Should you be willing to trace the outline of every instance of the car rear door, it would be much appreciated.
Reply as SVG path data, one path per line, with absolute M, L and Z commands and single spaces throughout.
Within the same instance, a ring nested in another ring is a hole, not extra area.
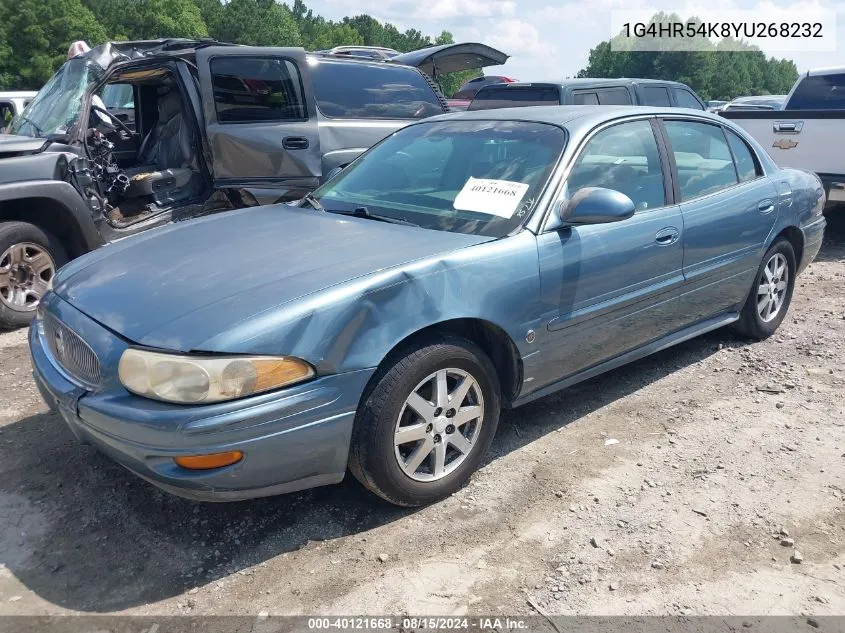
M 752 148 L 735 133 L 712 121 L 665 117 L 662 123 L 672 162 L 676 199 L 680 201 L 685 233 L 684 260 L 685 287 L 681 296 L 679 310 L 694 320 L 701 320 L 739 307 L 749 291 L 769 235 L 776 220 L 779 202 L 778 191 L 770 179 L 766 177 Z
M 317 122 L 317 112 L 305 50 L 296 48 L 211 46 L 196 51 L 207 138 L 212 154 L 212 170 L 215 187 L 234 187 L 252 189 L 260 201 L 270 201 L 275 198 L 292 199 L 317 186 L 321 175 L 321 154 Z

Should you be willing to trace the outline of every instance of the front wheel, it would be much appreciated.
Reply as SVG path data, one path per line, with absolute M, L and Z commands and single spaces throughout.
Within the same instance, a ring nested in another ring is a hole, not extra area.
M 374 384 L 359 407 L 353 434 L 349 465 L 354 476 L 371 491 L 396 505 L 421 506 L 447 497 L 465 484 L 480 465 L 494 437 L 500 412 L 500 397 L 496 372 L 488 357 L 472 342 L 461 338 L 445 335 L 431 338 L 409 349 L 374 377 Z
M 68 260 L 64 250 L 55 237 L 36 226 L 25 222 L 8 222 L 0 224 L 0 328 L 14 328 L 26 326 L 34 316 L 38 303 L 46 292 L 57 269 Z
M 792 298 L 797 268 L 793 246 L 786 240 L 782 239 L 773 244 L 766 253 L 763 258 L 754 283 L 735 327 L 741 334 L 758 339 L 765 339 L 773 334 L 784 319 Z

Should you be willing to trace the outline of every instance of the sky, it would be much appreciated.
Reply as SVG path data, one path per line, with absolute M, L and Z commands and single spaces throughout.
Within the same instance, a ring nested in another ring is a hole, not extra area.
M 768 55 L 794 60 L 800 71 L 821 67 L 845 65 L 845 0 L 833 3 L 810 0 L 791 2 L 780 0 L 710 0 L 706 2 L 634 0 L 564 0 L 556 3 L 551 0 L 312 0 L 305 2 L 315 13 L 331 19 L 338 19 L 348 15 L 367 14 L 383 22 L 390 22 L 402 30 L 413 28 L 433 37 L 445 30 L 452 32 L 456 42 L 475 41 L 493 46 L 512 56 L 505 65 L 486 69 L 486 74 L 503 74 L 522 81 L 552 81 L 573 76 L 586 65 L 590 48 L 611 37 L 611 12 L 617 10 L 660 10 L 675 12 L 684 17 L 695 15 L 716 21 L 725 11 L 752 10 L 757 18 L 806 20 L 822 11 L 836 11 L 827 15 L 835 20 L 835 29 L 826 27 L 824 45 L 830 49 L 836 40 L 836 50 L 818 51 L 766 50 L 766 46 L 760 46 Z M 796 48 L 807 47 L 808 41 L 798 42 Z

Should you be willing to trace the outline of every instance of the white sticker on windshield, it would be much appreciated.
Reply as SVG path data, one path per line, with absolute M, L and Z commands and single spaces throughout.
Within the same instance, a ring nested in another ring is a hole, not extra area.
M 454 201 L 454 209 L 477 212 L 508 218 L 512 217 L 530 186 L 523 183 L 503 180 L 487 179 L 478 179 L 470 177 Z

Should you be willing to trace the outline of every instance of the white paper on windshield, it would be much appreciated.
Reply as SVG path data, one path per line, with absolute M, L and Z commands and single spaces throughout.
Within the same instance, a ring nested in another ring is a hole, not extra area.
M 478 179 L 470 177 L 453 202 L 455 209 L 460 210 L 478 212 L 508 218 L 513 216 L 530 185 L 523 183 L 503 180 L 487 179 Z

